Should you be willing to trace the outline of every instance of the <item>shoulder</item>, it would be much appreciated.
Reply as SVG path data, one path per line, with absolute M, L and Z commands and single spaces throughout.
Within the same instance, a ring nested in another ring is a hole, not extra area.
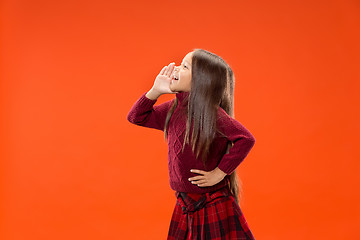
M 233 118 L 222 108 L 219 105 L 217 108 L 217 119 L 218 123 L 222 123 L 232 121 Z
M 227 135 L 237 134 L 242 133 L 240 134 L 246 136 L 249 138 L 254 138 L 250 131 L 244 126 L 241 122 L 227 114 L 225 110 L 220 107 L 218 107 L 217 116 L 217 126 L 219 130 Z
M 235 127 L 233 123 L 233 119 L 224 109 L 219 106 L 217 108 L 217 118 L 216 123 L 217 129 L 220 133 L 222 135 L 227 135 L 226 133 L 230 131 Z
M 173 99 L 166 101 L 162 103 L 155 105 L 154 108 L 161 109 L 166 111 L 169 110 L 169 109 L 173 104 L 175 100 L 176 99 Z

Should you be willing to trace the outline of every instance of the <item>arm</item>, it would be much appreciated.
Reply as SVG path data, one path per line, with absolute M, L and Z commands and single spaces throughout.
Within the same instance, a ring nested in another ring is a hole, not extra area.
M 230 116 L 219 106 L 219 111 L 218 126 L 220 131 L 224 133 L 229 141 L 233 142 L 233 146 L 230 149 L 228 153 L 223 156 L 219 163 L 217 168 L 219 168 L 223 172 L 229 175 L 234 171 L 245 158 L 248 154 L 252 148 L 255 143 L 255 139 L 253 135 L 238 121 Z
M 157 106 L 153 106 L 157 100 L 160 95 L 167 93 L 178 93 L 172 91 L 169 86 L 170 86 L 171 76 L 174 70 L 174 62 L 167 65 L 169 66 L 164 66 L 156 78 L 153 87 L 147 92 L 143 93 L 141 97 L 136 101 L 130 110 L 127 116 L 127 120 L 132 123 L 141 126 L 158 129 L 164 131 L 165 119 L 168 111 L 171 105 L 174 101 L 174 99 L 158 105 Z
M 164 131 L 165 119 L 168 111 L 170 107 L 174 100 L 170 100 L 161 104 L 154 106 L 157 100 L 158 95 L 157 97 L 150 91 L 143 93 L 140 97 L 134 104 L 127 115 L 127 119 L 129 122 L 137 125 L 160 130 Z

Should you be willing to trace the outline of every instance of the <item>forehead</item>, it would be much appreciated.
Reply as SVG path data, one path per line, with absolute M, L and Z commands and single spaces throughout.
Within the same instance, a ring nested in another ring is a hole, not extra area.
M 186 62 L 191 63 L 192 59 L 192 52 L 190 52 L 184 57 L 183 62 Z

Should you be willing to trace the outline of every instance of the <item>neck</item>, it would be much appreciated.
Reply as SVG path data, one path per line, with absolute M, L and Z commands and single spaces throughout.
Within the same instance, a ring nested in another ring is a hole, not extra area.
M 176 92 L 176 97 L 178 100 L 178 101 L 182 103 L 185 102 L 188 98 L 190 92 L 178 92 L 177 94 Z

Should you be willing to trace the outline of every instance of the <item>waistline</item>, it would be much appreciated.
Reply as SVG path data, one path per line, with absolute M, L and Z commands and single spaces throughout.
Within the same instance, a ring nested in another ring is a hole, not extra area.
M 204 207 L 211 202 L 212 202 L 216 199 L 223 197 L 226 197 L 232 194 L 229 188 L 229 186 L 224 186 L 224 187 L 212 192 L 210 192 L 199 194 L 193 194 L 182 192 L 175 191 L 175 196 L 177 197 L 178 201 L 182 208 L 183 213 L 194 212 Z M 195 196 L 198 200 L 193 199 Z

